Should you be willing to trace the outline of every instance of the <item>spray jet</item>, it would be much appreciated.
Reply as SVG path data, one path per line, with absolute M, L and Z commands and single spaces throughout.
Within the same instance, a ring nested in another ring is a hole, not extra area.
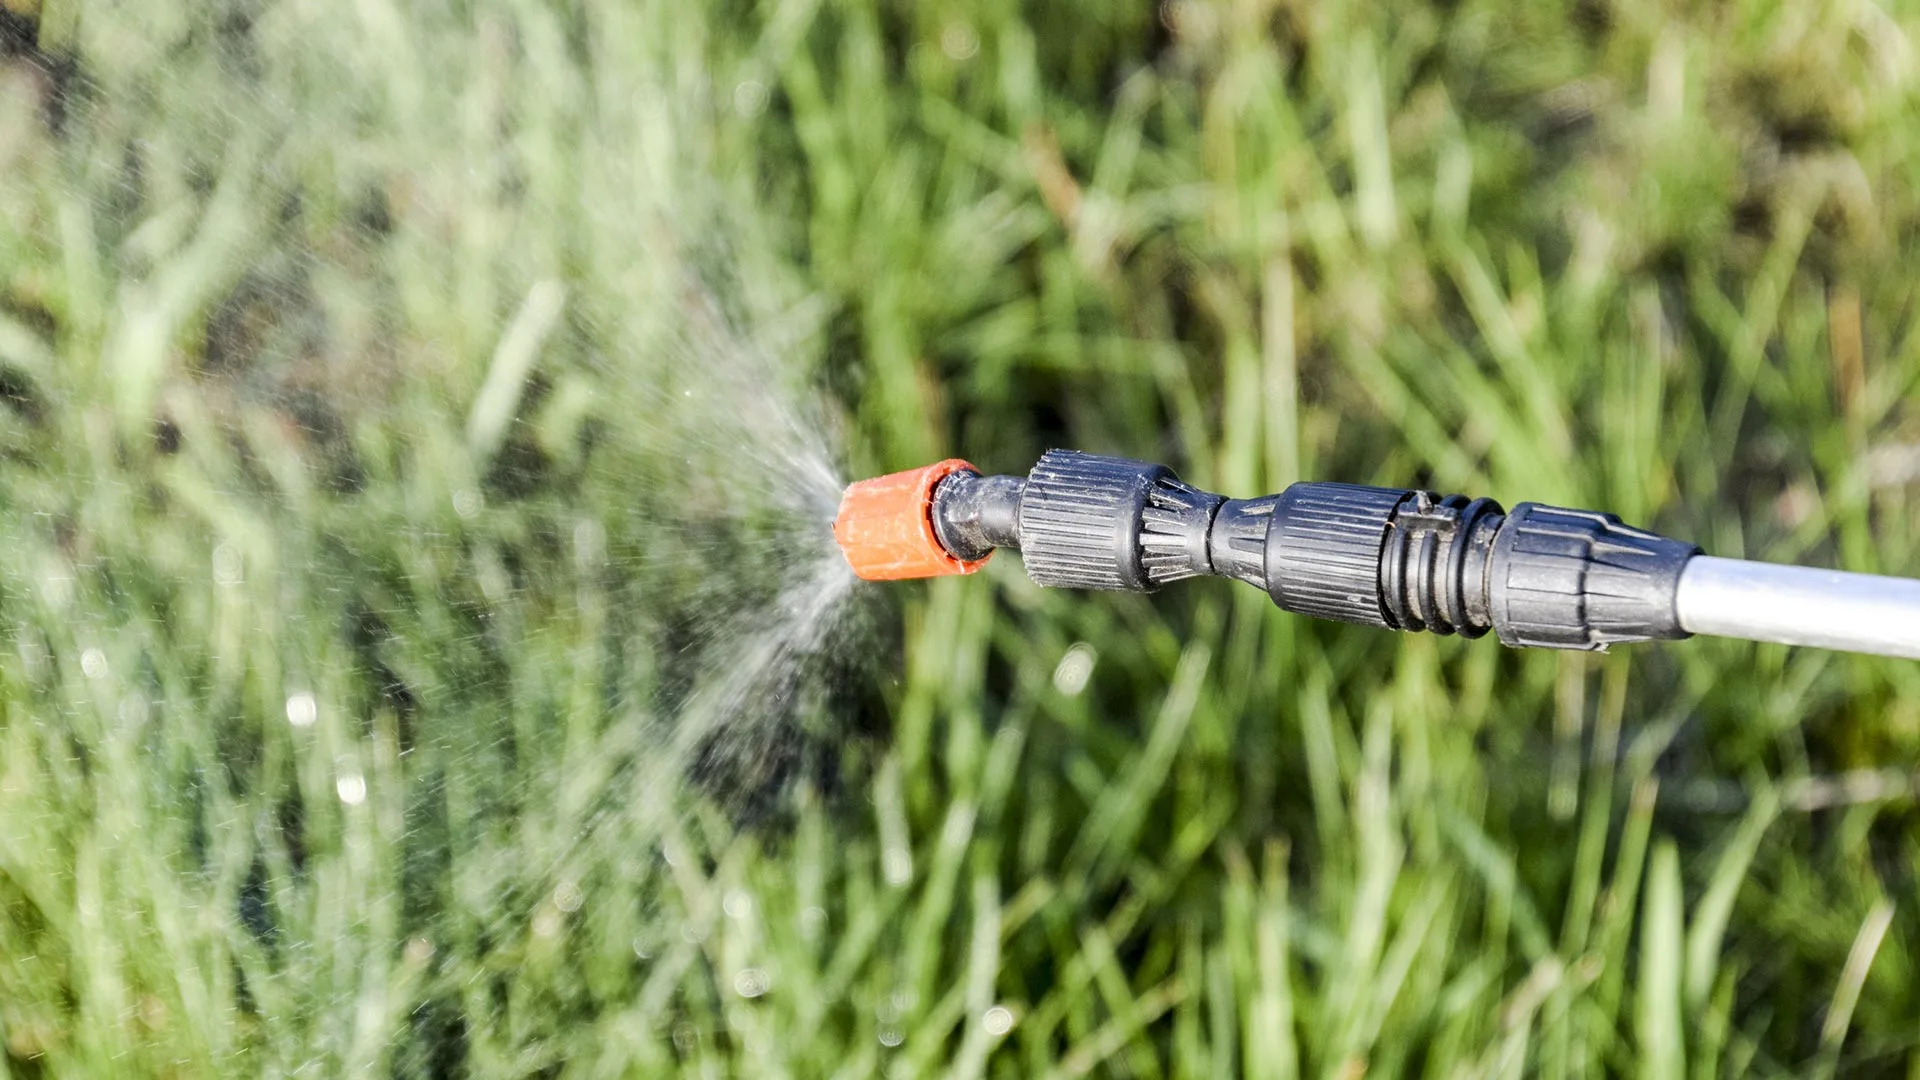
M 1612 514 L 1526 503 L 1507 510 L 1491 499 L 1329 482 L 1298 482 L 1279 494 L 1235 500 L 1187 486 L 1166 466 L 1069 450 L 1046 453 L 1026 476 L 986 476 L 959 458 L 854 483 L 844 493 L 832 530 L 856 576 L 872 581 L 973 573 L 1000 547 L 1020 551 L 1029 577 L 1039 586 L 1148 592 L 1181 579 L 1216 575 L 1254 584 L 1289 612 L 1384 628 L 1478 637 L 1491 630 L 1507 646 L 1601 651 L 1614 644 L 1705 634 L 1920 659 L 1920 581 L 1707 556 L 1697 546 L 1627 526 Z

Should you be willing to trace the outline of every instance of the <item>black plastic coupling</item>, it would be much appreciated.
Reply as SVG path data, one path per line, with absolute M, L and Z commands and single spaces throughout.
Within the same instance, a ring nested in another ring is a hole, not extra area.
M 1016 548 L 1020 547 L 1019 511 L 1026 484 L 1023 478 L 1002 475 L 984 476 L 969 470 L 961 470 L 950 475 L 935 488 L 930 513 L 936 538 L 949 554 L 960 560 L 971 562 L 987 558 L 996 548 Z
M 1483 589 L 1485 559 L 1503 512 L 1493 500 L 1434 495 L 1428 492 L 1337 483 L 1297 483 L 1278 496 L 1227 501 L 1216 518 L 1213 536 L 1216 564 L 1223 574 L 1263 587 L 1281 608 L 1310 616 L 1390 628 L 1478 637 L 1493 625 Z
M 1272 500 L 1248 500 L 1268 519 L 1260 583 L 1280 607 L 1312 616 L 1377 626 L 1477 637 L 1491 629 L 1507 645 L 1591 650 L 1625 642 L 1686 637 L 1673 607 L 1680 572 L 1698 548 L 1625 526 L 1613 515 L 1526 503 L 1507 514 L 1492 500 L 1411 490 L 1300 482 Z M 1249 532 L 1239 507 L 1230 501 L 1218 516 L 1215 533 Z
M 1020 549 L 1029 578 L 1042 586 L 1137 591 L 1147 591 L 1169 582 L 1212 573 L 1207 551 L 1207 533 L 1216 507 L 1224 500 L 1181 483 L 1165 465 L 1056 449 L 1045 454 L 1028 474 L 1019 508 Z
M 1055 449 L 1042 456 L 1026 478 L 958 472 L 944 480 L 934 492 L 931 514 L 939 543 L 957 558 L 974 561 L 1001 546 L 1020 549 L 1028 576 L 1037 584 L 1050 587 L 1148 591 L 1173 581 L 1212 574 L 1208 533 L 1221 498 L 1184 484 L 1165 466 L 1135 460 Z
M 1477 637 L 1492 630 L 1505 645 L 1594 650 L 1622 642 L 1685 637 L 1674 607 L 1680 573 L 1699 548 L 1626 526 L 1613 515 L 1522 503 L 1509 514 L 1495 501 L 1416 490 L 1314 482 L 1296 483 L 1277 495 L 1233 501 L 1183 484 L 1164 465 L 1056 449 L 1043 456 L 1026 478 L 955 472 L 934 490 L 931 511 L 936 538 L 956 558 L 976 561 L 1000 546 L 1020 549 L 1030 580 L 1051 587 L 1146 591 L 1185 578 L 1214 574 L 1256 584 L 1284 609 L 1306 615 L 1380 627 Z
M 1486 592 L 1500 640 L 1507 645 L 1599 650 L 1610 644 L 1689 637 L 1681 627 L 1675 604 L 1680 576 L 1687 562 L 1701 551 L 1697 546 L 1626 526 L 1612 514 L 1523 503 L 1515 507 L 1494 537 Z

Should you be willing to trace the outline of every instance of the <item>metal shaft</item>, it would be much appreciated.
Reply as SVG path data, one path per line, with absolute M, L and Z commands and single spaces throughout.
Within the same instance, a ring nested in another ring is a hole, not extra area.
M 1691 558 L 1679 578 L 1675 604 L 1680 626 L 1692 633 L 1920 659 L 1920 580 L 1905 579 L 1703 556 Z

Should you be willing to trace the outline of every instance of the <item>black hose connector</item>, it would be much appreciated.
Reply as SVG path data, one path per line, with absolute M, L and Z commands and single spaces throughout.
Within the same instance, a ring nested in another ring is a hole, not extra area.
M 1172 475 L 1167 467 L 1132 460 L 1057 450 L 1044 455 L 1028 475 L 1019 515 L 1022 554 L 1029 577 L 1042 586 L 1112 590 L 1143 591 L 1150 586 L 1142 564 L 1140 539 L 1148 491 L 1159 478 Z
M 1486 579 L 1489 550 L 1502 522 L 1502 508 L 1495 500 L 1452 495 L 1441 497 L 1425 491 L 1411 491 L 1398 506 L 1382 552 L 1380 573 L 1382 597 L 1390 625 L 1399 629 L 1480 638 L 1495 623 L 1485 591 L 1478 585 Z
M 1381 627 L 1479 637 L 1493 625 L 1483 587 L 1486 554 L 1500 522 L 1501 507 L 1493 501 L 1419 491 L 1333 483 L 1297 483 L 1271 501 L 1264 544 L 1264 578 L 1257 581 L 1282 608 L 1306 615 Z
M 1510 514 L 1496 535 L 1489 556 L 1487 594 L 1499 639 L 1507 645 L 1603 651 L 1610 644 L 1685 637 L 1674 603 L 1682 570 L 1700 548 L 1624 525 L 1611 514 L 1522 503 Z
M 1176 580 L 1213 573 L 1206 546 L 1207 529 L 1222 498 L 1182 484 L 1166 466 L 1131 460 L 1055 449 L 1043 456 L 1028 475 L 1018 511 L 1020 546 L 1029 577 L 1042 586 L 1137 591 L 1149 591 Z
M 1297 483 L 1275 499 L 1267 527 L 1264 586 L 1277 605 L 1294 612 L 1366 625 L 1476 637 L 1492 630 L 1506 645 L 1601 651 L 1611 644 L 1686 637 L 1674 607 L 1680 573 L 1698 547 L 1625 526 L 1614 515 L 1524 503 L 1508 514 L 1494 500 L 1333 483 Z
M 1522 503 L 1509 513 L 1492 500 L 1414 490 L 1313 482 L 1296 483 L 1277 495 L 1234 501 L 1185 485 L 1164 465 L 1056 449 L 1043 456 L 1026 478 L 954 473 L 935 490 L 931 510 L 936 537 L 954 557 L 972 562 L 1003 546 L 1021 549 L 1029 578 L 1042 586 L 1143 591 L 1186 578 L 1216 574 L 1257 585 L 1283 609 L 1310 616 L 1380 627 L 1478 637 L 1492 631 L 1507 645 L 1593 650 L 1624 642 L 1685 637 L 1673 605 L 1680 573 L 1699 548 L 1625 526 L 1613 515 Z
M 1264 555 L 1265 588 L 1278 607 L 1308 616 L 1390 628 L 1380 586 L 1381 554 L 1398 505 L 1411 493 L 1401 490 L 1337 483 L 1295 483 L 1280 495 L 1269 516 Z
M 984 477 L 975 472 L 963 470 L 951 474 L 934 489 L 931 515 L 936 537 L 944 548 L 956 558 L 968 562 L 985 559 L 997 548 L 1020 548 L 1019 510 L 1026 483 L 1022 478 L 1010 476 Z

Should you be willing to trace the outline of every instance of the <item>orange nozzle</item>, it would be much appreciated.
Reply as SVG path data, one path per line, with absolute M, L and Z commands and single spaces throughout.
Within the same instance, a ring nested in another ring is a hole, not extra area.
M 834 535 L 856 576 L 866 580 L 894 580 L 974 573 L 988 560 L 964 561 L 953 556 L 942 546 L 934 530 L 931 512 L 934 490 L 940 481 L 957 471 L 976 471 L 966 460 L 950 459 L 924 467 L 856 482 L 846 488 L 833 527 Z

